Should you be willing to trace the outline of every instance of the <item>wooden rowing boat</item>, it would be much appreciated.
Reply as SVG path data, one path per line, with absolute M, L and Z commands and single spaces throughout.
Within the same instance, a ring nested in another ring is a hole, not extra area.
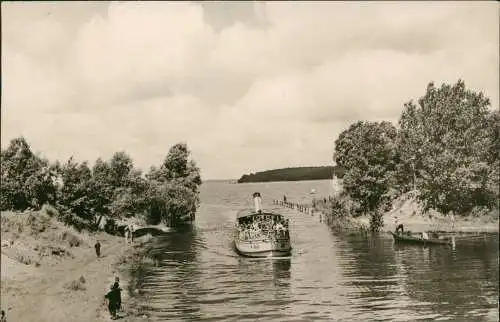
M 452 245 L 452 241 L 451 240 L 443 239 L 431 239 L 433 238 L 427 239 L 423 239 L 422 237 L 418 237 L 409 235 L 397 234 L 393 232 L 391 232 L 395 242 L 400 243 L 414 244 L 429 245 Z

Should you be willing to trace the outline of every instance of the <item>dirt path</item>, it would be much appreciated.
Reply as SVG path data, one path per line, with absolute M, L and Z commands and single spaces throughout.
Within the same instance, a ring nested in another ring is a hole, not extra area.
M 93 248 L 80 249 L 74 259 L 68 259 L 50 267 L 41 267 L 34 270 L 30 278 L 20 278 L 15 281 L 5 280 L 6 287 L 2 289 L 2 309 L 11 308 L 7 311 L 8 321 L 40 322 L 51 321 L 55 322 L 64 321 L 86 322 L 104 319 L 109 320 L 109 316 L 102 311 L 107 308 L 102 305 L 105 293 L 111 284 L 116 273 L 113 269 L 113 265 L 117 258 L 126 252 L 129 248 L 122 240 L 114 237 L 107 239 L 103 246 L 101 258 L 97 258 Z M 81 276 L 85 278 L 85 290 L 69 290 L 64 287 Z M 122 285 L 123 290 L 127 289 Z

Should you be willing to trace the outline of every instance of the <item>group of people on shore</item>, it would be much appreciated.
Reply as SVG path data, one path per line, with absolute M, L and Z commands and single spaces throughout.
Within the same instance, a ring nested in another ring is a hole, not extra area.
M 127 225 L 124 232 L 125 234 L 125 239 L 126 243 L 133 243 L 133 237 L 135 230 L 135 229 L 134 225 Z
M 238 224 L 239 236 L 240 240 L 244 240 L 285 236 L 289 233 L 289 223 L 288 219 L 284 219 L 280 217 L 278 219 L 274 218 L 272 220 L 261 217 L 257 217 L 251 222 L 246 222 Z

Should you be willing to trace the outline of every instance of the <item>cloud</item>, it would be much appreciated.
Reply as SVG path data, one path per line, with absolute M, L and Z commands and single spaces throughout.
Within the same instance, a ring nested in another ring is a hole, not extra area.
M 365 2 L 275 2 L 233 3 L 143 2 L 81 3 L 2 3 L 2 147 L 14 136 L 25 135 L 34 148 L 51 158 L 65 159 L 71 155 L 88 160 L 111 156 L 113 152 L 123 149 L 130 153 L 138 166 L 146 168 L 161 161 L 171 145 L 179 141 L 187 142 L 206 178 L 236 178 L 245 172 L 297 165 L 327 164 L 331 161 L 334 140 L 350 123 L 360 119 L 397 121 L 404 102 L 422 96 L 428 83 L 456 82 L 461 77 L 470 88 L 484 91 L 498 109 L 498 8 L 494 3 L 474 2 L 407 2 L 403 3 Z

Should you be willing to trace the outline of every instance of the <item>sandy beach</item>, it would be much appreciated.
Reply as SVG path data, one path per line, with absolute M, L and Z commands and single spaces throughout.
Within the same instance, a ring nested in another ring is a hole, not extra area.
M 124 273 L 129 264 L 130 256 L 142 244 L 137 240 L 134 245 L 124 243 L 124 239 L 101 233 L 95 234 L 79 233 L 61 224 L 44 213 L 37 212 L 21 214 L 2 213 L 1 291 L 1 307 L 6 313 L 8 321 L 41 322 L 73 321 L 77 322 L 102 321 L 109 321 L 110 317 L 103 297 L 109 289 L 116 276 L 120 276 L 120 285 L 123 290 L 122 297 L 124 312 L 120 312 L 121 321 L 147 320 L 130 314 L 132 310 L 128 302 L 128 274 Z M 99 240 L 102 246 L 101 257 L 97 258 L 94 248 L 95 240 Z

